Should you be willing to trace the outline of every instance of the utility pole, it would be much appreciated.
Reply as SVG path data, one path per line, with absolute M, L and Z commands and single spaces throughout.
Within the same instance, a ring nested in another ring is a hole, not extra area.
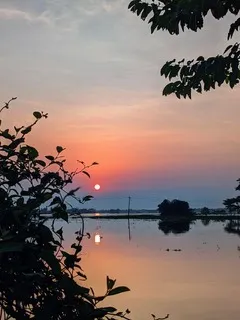
M 129 218 L 130 212 L 130 208 L 131 198 L 129 195 L 128 200 L 128 220 Z

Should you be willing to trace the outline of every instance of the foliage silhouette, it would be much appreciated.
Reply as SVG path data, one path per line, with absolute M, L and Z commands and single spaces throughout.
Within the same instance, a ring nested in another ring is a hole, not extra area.
M 206 216 L 210 214 L 210 212 L 209 208 L 205 207 L 204 206 L 201 210 L 201 215 L 206 215 Z
M 85 233 L 83 219 L 80 230 L 76 231 L 76 238 L 71 247 L 71 253 L 64 251 L 63 245 L 64 235 L 62 228 L 56 229 L 55 224 L 56 220 L 68 221 L 68 208 L 70 198 L 79 203 L 83 203 L 91 199 L 90 194 L 80 199 L 76 194 L 79 188 L 69 189 L 76 175 L 83 174 L 90 176 L 86 170 L 97 163 L 93 163 L 89 166 L 79 160 L 81 168 L 71 172 L 67 171 L 65 167 L 65 159 L 62 154 L 65 149 L 58 145 L 54 155 L 47 155 L 41 159 L 36 148 L 27 144 L 27 136 L 38 122 L 48 116 L 45 112 L 33 112 L 34 120 L 29 126 L 14 127 L 14 130 L 2 129 L 2 120 L 0 123 L 0 244 L 0 319 L 33 319 L 37 320 L 48 319 L 52 320 L 83 319 L 87 320 L 98 319 L 112 319 L 121 318 L 128 319 L 129 310 L 120 313 L 112 306 L 99 306 L 99 302 L 103 303 L 106 297 L 128 291 L 127 287 L 122 286 L 118 287 L 114 286 L 116 281 L 107 277 L 106 292 L 101 296 L 95 296 L 93 289 L 82 284 L 87 279 L 80 265 L 83 238 L 90 236 Z M 52 222 L 47 224 L 41 213 L 42 207 L 47 207 L 52 215 Z M 16 98 L 12 98 L 1 108 L 0 112 L 5 111 Z
M 148 22 L 151 26 L 151 33 L 157 30 L 167 31 L 172 35 L 178 35 L 181 31 L 188 29 L 195 32 L 203 28 L 205 19 L 207 15 L 211 14 L 213 18 L 218 20 L 230 14 L 238 17 L 230 26 L 227 35 L 228 40 L 232 38 L 235 32 L 240 29 L 240 19 L 239 15 L 240 9 L 240 1 L 232 0 L 187 0 L 154 0 L 150 1 L 134 0 L 129 3 L 129 9 L 136 14 L 144 21 L 150 16 Z M 168 95 L 174 93 L 178 98 L 185 97 L 191 98 L 192 90 L 198 93 L 211 90 L 225 83 L 232 88 L 238 84 L 240 79 L 239 65 L 240 59 L 240 42 L 228 46 L 222 53 L 216 56 L 205 58 L 201 55 L 195 60 L 185 61 L 185 59 L 178 61 L 174 60 L 166 62 L 161 69 L 161 75 L 166 77 L 170 82 L 165 87 L 163 91 L 163 95 Z M 176 81 L 170 81 L 176 77 Z
M 190 208 L 188 202 L 180 200 L 175 199 L 171 201 L 164 199 L 158 206 L 158 210 L 160 214 L 160 218 L 166 220 L 174 220 L 185 219 L 189 219 L 193 218 L 193 212 Z
M 238 215 L 235 219 L 228 222 L 224 229 L 226 232 L 236 234 L 240 236 L 240 215 L 239 217 L 240 211 L 240 196 L 238 196 L 234 198 L 229 198 L 223 201 L 223 203 L 230 215 Z M 238 182 L 238 186 L 234 189 L 237 191 L 240 191 L 240 179 L 238 179 L 237 182 Z
M 230 214 L 240 214 L 240 196 L 236 196 L 238 197 L 230 198 L 229 198 L 223 201 L 223 203 Z M 238 182 L 238 186 L 234 189 L 237 191 L 240 191 L 240 179 L 238 179 L 237 182 Z

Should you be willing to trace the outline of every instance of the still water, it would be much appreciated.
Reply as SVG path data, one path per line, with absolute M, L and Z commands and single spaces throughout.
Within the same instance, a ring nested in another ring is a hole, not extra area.
M 129 308 L 131 312 L 131 318 L 138 320 L 152 319 L 151 312 L 160 318 L 170 314 L 169 319 L 178 320 L 219 320 L 224 319 L 239 320 L 240 314 L 240 237 L 235 234 L 229 234 L 224 231 L 225 222 L 212 222 L 207 226 L 203 226 L 200 220 L 191 226 L 190 232 L 176 235 L 172 234 L 166 235 L 158 228 L 158 220 L 131 220 L 131 236 L 129 240 L 128 220 L 106 220 L 100 219 L 85 219 L 85 231 L 91 233 L 92 238 L 83 242 L 82 266 L 88 277 L 87 284 L 93 287 L 96 294 L 104 294 L 106 286 L 106 275 L 117 280 L 117 285 L 127 285 L 132 291 L 116 296 L 109 297 L 103 305 L 113 305 L 123 311 Z M 74 220 L 65 227 L 65 236 L 68 247 L 71 242 L 74 234 L 80 224 L 80 220 Z M 100 244 L 96 245 L 93 238 L 96 233 L 102 236 Z

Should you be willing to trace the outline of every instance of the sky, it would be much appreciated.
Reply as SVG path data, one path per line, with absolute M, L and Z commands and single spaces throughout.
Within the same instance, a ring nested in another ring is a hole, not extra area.
M 77 159 L 90 163 L 96 161 L 100 164 L 90 169 L 91 180 L 84 176 L 78 176 L 74 184 L 81 186 L 80 195 L 92 194 L 95 199 L 85 206 L 98 208 L 127 208 L 128 196 L 132 197 L 131 208 L 155 208 L 165 198 L 187 200 L 192 207 L 221 207 L 225 198 L 235 196 L 236 179 L 239 178 L 240 132 L 238 120 L 240 115 L 239 98 L 239 86 L 232 90 L 224 86 L 216 90 L 202 95 L 194 94 L 192 100 L 179 100 L 174 96 L 163 97 L 162 93 L 166 80 L 161 77 L 159 71 L 164 62 L 172 59 L 195 58 L 200 55 L 207 56 L 222 53 L 227 45 L 227 35 L 228 27 L 233 18 L 229 16 L 219 21 L 214 21 L 211 16 L 207 17 L 205 28 L 198 33 L 186 32 L 176 37 L 163 32 L 157 32 L 151 36 L 148 24 L 141 20 L 127 9 L 129 0 L 0 0 L 0 36 L 1 40 L 0 61 L 0 96 L 3 103 L 13 96 L 18 96 L 11 109 L 3 118 L 5 127 L 32 122 L 32 113 L 37 110 L 48 112 L 49 118 L 41 122 L 30 136 L 28 143 L 38 148 L 42 155 L 54 153 L 55 147 L 60 145 L 66 148 L 67 167 L 70 171 L 78 166 Z M 102 188 L 96 192 L 93 187 L 97 182 Z M 238 34 L 230 43 L 240 40 Z

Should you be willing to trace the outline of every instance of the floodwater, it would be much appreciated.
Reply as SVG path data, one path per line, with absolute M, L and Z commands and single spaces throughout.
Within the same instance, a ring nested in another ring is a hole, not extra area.
M 91 239 L 85 239 L 83 243 L 83 251 L 81 265 L 88 278 L 86 285 L 93 287 L 97 295 L 105 294 L 106 276 L 117 280 L 116 284 L 128 286 L 132 291 L 107 298 L 103 304 L 116 307 L 123 311 L 127 308 L 131 310 L 130 319 L 141 320 L 153 319 L 151 313 L 159 317 L 163 317 L 169 314 L 169 319 L 178 320 L 219 320 L 224 319 L 239 320 L 240 312 L 240 236 L 224 232 L 225 222 L 212 222 L 204 227 L 200 220 L 192 225 L 189 232 L 178 234 L 170 234 L 166 235 L 159 229 L 157 220 L 131 220 L 130 225 L 130 235 L 127 220 L 85 219 L 85 231 L 92 235 Z M 70 224 L 65 227 L 65 237 L 67 246 L 69 246 L 80 224 L 80 220 L 73 220 Z M 94 240 L 96 233 L 102 237 L 100 243 L 96 244 Z

